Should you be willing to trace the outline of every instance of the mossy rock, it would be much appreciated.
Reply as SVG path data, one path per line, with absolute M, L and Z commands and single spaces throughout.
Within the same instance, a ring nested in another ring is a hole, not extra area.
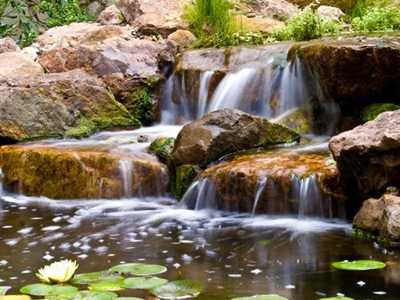
M 400 106 L 392 103 L 375 103 L 365 108 L 361 113 L 361 119 L 363 123 L 374 120 L 378 115 L 384 112 L 390 111 L 394 111 L 400 109 Z
M 174 146 L 175 139 L 174 138 L 170 138 L 162 137 L 164 138 L 159 138 L 155 140 L 150 144 L 149 148 L 149 152 L 154 154 L 164 162 L 167 162 L 169 159 Z
M 173 178 L 172 184 L 172 190 L 175 195 L 178 199 L 181 199 L 186 191 L 197 176 L 201 173 L 202 169 L 199 165 L 187 164 L 188 165 L 183 165 L 176 168 L 175 171 Z
M 300 134 L 303 134 L 312 132 L 313 128 L 313 121 L 312 123 L 313 118 L 312 109 L 311 105 L 307 105 L 305 106 L 300 108 L 291 113 L 280 120 L 277 123 L 285 125 L 294 130 Z
M 127 108 L 127 110 L 131 113 L 133 117 L 143 122 L 149 122 L 155 119 L 156 114 L 157 98 L 161 82 L 161 78 L 157 76 L 148 76 L 147 79 L 131 88 L 128 92 L 124 93 L 119 101 Z

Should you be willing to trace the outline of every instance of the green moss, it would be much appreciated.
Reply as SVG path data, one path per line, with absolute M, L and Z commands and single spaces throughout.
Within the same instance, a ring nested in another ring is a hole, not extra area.
M 160 78 L 156 76 L 148 76 L 146 80 L 131 89 L 128 93 L 124 95 L 121 101 L 132 115 L 135 118 L 141 121 L 147 121 L 151 120 L 154 116 L 154 105 L 156 101 L 156 92 L 158 87 L 160 83 Z
M 400 242 L 394 241 L 391 240 L 384 236 L 380 234 L 377 234 L 373 232 L 362 229 L 355 227 L 352 230 L 353 235 L 354 235 L 360 238 L 366 239 L 377 242 L 378 243 L 383 246 L 388 247 L 400 247 Z
M 266 146 L 274 144 L 288 144 L 296 142 L 299 142 L 301 137 L 297 132 L 285 125 L 274 123 L 270 123 L 270 127 L 269 125 L 268 128 L 264 133 L 264 137 L 261 144 L 257 146 Z
M 280 124 L 287 126 L 293 129 L 297 132 L 301 134 L 310 133 L 312 130 L 312 116 L 312 109 L 311 105 L 307 105 L 303 107 L 296 110 L 279 121 Z
M 183 165 L 176 168 L 175 173 L 172 180 L 172 190 L 175 195 L 177 199 L 181 199 L 186 191 L 194 180 L 202 170 L 200 166 L 199 165 L 189 164 L 185 164 L 187 165 Z
M 170 156 L 171 152 L 172 152 L 175 140 L 174 138 L 158 138 L 151 143 L 149 147 L 149 153 L 153 153 L 163 161 L 167 161 Z
M 20 140 L 22 142 L 38 140 L 45 139 L 50 139 L 52 138 L 57 139 L 62 138 L 62 134 L 61 134 L 57 132 L 37 132 L 39 133 L 32 134 Z
M 373 120 L 380 114 L 387 111 L 392 111 L 400 109 L 400 106 L 392 103 L 376 103 L 367 107 L 362 111 L 361 116 L 362 121 L 365 122 Z

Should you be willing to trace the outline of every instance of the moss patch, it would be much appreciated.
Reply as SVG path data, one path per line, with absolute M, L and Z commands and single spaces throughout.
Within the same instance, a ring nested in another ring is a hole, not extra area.
M 380 114 L 384 112 L 398 110 L 400 109 L 400 106 L 392 103 L 376 103 L 367 107 L 363 110 L 361 114 L 361 118 L 362 122 L 367 122 L 373 120 Z
M 149 147 L 149 152 L 154 154 L 158 157 L 163 161 L 168 161 L 171 155 L 173 148 L 175 140 L 174 138 L 158 138 L 151 143 Z
M 385 247 L 400 247 L 400 242 L 394 241 L 393 241 L 382 235 L 355 227 L 352 230 L 353 235 L 358 236 L 356 237 L 367 239 L 371 241 L 374 241 Z
M 275 144 L 288 144 L 296 142 L 299 142 L 301 137 L 297 132 L 285 125 L 274 123 L 270 123 L 268 127 L 264 133 L 264 139 L 263 137 L 262 142 L 259 146 L 267 146 Z
M 199 175 L 202 170 L 200 166 L 199 165 L 189 164 L 185 164 L 187 165 L 183 165 L 176 168 L 175 172 L 171 186 L 172 186 L 172 190 L 175 195 L 177 199 L 181 199 L 186 191 L 189 187 L 195 178 Z

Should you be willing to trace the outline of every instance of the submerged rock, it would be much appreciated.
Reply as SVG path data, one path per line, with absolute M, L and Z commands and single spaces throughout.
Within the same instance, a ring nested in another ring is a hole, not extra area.
M 344 132 L 332 138 L 329 143 L 329 146 L 336 162 L 342 178 L 350 194 L 361 197 L 366 197 L 380 195 L 389 185 L 399 185 L 400 181 L 400 110 L 390 112 L 386 112 L 381 114 L 373 121 L 368 122 L 349 131 Z
M 55 199 L 76 199 L 87 198 L 91 199 L 133 197 L 160 196 L 166 193 L 168 186 L 168 174 L 166 166 L 156 161 L 142 159 L 120 154 L 103 152 L 92 149 L 76 149 L 54 148 L 45 145 L 26 144 L 26 145 L 6 146 L 0 147 L 0 167 L 4 174 L 3 182 L 6 188 L 10 189 L 14 192 L 19 192 L 29 196 L 43 196 Z
M 386 194 L 379 199 L 369 199 L 364 202 L 360 210 L 353 220 L 353 224 L 356 229 L 360 229 L 379 237 L 377 239 L 386 242 L 390 241 L 393 242 L 400 242 L 400 197 L 394 195 Z
M 71 25 L 50 29 L 39 38 L 38 42 L 46 49 L 37 60 L 47 72 L 54 73 L 63 72 L 75 69 L 81 69 L 103 81 L 111 90 L 119 101 L 126 106 L 133 116 L 143 121 L 148 121 L 154 119 L 156 112 L 156 106 L 158 98 L 159 86 L 163 79 L 162 69 L 173 63 L 177 48 L 170 42 L 159 43 L 149 40 L 134 39 L 131 33 L 132 28 L 116 26 L 103 26 L 96 24 L 71 24 Z
M 291 129 L 283 125 L 271 123 L 266 119 L 250 115 L 234 109 L 225 109 L 210 113 L 197 120 L 185 125 L 177 137 L 172 155 L 173 159 L 173 163 L 175 167 L 188 164 L 194 164 L 204 166 L 216 161 L 223 156 L 227 154 L 248 149 L 267 147 L 272 145 L 299 142 L 301 136 Z
M 302 216 L 335 217 L 344 216 L 344 202 L 346 198 L 340 186 L 338 170 L 332 160 L 328 157 L 314 154 L 306 155 L 291 153 L 270 154 L 266 153 L 256 153 L 239 155 L 229 162 L 223 163 L 207 168 L 200 176 L 199 181 L 193 189 L 196 190 L 196 201 L 203 201 L 195 205 L 202 208 L 209 205 L 213 208 L 245 212 L 281 214 L 292 213 Z M 185 196 L 185 201 L 193 202 L 193 192 L 191 189 Z
M 131 116 L 129 112 L 119 103 L 114 98 L 101 82 L 80 70 L 56 74 L 45 74 L 32 76 L 0 78 L 0 138 L 20 141 L 53 137 L 83 137 L 101 129 L 126 128 L 134 128 L 140 126 L 139 122 Z

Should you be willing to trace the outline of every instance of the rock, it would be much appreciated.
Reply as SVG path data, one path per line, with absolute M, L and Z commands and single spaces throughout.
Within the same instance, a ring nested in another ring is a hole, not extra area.
M 24 76 L 35 75 L 44 73 L 44 71 L 40 64 L 34 62 L 31 58 L 20 52 L 6 52 L 0 54 L 0 76 Z
M 353 3 L 352 1 L 344 0 L 321 0 L 317 1 L 313 0 L 286 0 L 289 2 L 293 4 L 297 5 L 302 8 L 307 6 L 311 4 L 314 6 L 329 6 L 336 7 L 344 11 L 352 8 Z
M 184 1 L 168 0 L 117 0 L 116 5 L 121 11 L 127 22 L 133 26 L 137 26 L 142 34 L 149 35 L 155 35 L 159 34 L 165 38 L 170 34 L 179 29 L 188 29 L 188 24 L 181 17 L 183 11 Z
M 105 25 L 117 25 L 123 23 L 124 19 L 124 18 L 121 12 L 115 5 L 111 5 L 101 12 L 99 16 L 99 20 L 100 24 Z
M 21 50 L 14 40 L 9 37 L 7 37 L 5 38 L 0 39 L 0 55 L 1 53 L 10 52 L 17 52 Z
M 178 47 L 186 47 L 192 44 L 196 41 L 196 36 L 195 38 L 194 34 L 187 30 L 178 30 L 172 33 L 168 36 L 168 40 L 170 40 L 174 42 Z
M 168 174 L 166 166 L 156 161 L 142 159 L 120 154 L 113 154 L 92 149 L 74 149 L 58 148 L 44 145 L 29 144 L 25 145 L 7 146 L 0 147 L 0 166 L 4 172 L 3 185 L 14 192 L 20 192 L 28 196 L 43 196 L 55 199 L 95 199 L 131 197 L 160 196 L 165 195 L 168 187 Z M 130 165 L 131 174 L 125 174 L 121 163 Z M 130 182 L 126 182 L 127 178 L 131 178 Z
M 375 196 L 382 193 L 389 185 L 397 185 L 400 181 L 400 110 L 391 112 L 386 112 L 381 114 L 373 121 L 368 122 L 349 131 L 344 132 L 332 138 L 329 143 L 330 149 L 336 162 L 342 179 L 351 195 L 363 197 Z
M 379 199 L 369 199 L 364 202 L 360 210 L 353 220 L 353 224 L 356 229 L 360 229 L 369 233 L 371 233 L 378 237 L 378 241 L 389 242 L 400 242 L 400 197 L 392 195 L 386 194 Z
M 281 27 L 285 24 L 282 22 L 269 17 L 259 18 L 254 17 L 252 18 L 240 16 L 236 18 L 239 23 L 240 21 L 241 27 L 244 31 L 245 32 L 259 32 L 263 34 L 268 35 L 272 33 L 277 27 Z
M 21 50 L 21 54 L 26 55 L 24 56 L 28 57 L 34 61 L 38 58 L 40 52 L 38 48 L 31 46 L 27 47 L 26 47 Z
M 316 11 L 316 14 L 321 16 L 333 19 L 338 22 L 339 22 L 346 16 L 344 12 L 340 9 L 336 7 L 322 5 L 321 7 L 320 5 Z
M 297 7 L 287 1 L 283 0 L 254 0 L 250 1 L 241 1 L 237 9 L 239 12 L 239 14 L 247 14 L 248 18 L 250 13 L 252 18 L 255 15 L 269 18 L 273 18 L 279 20 L 285 20 L 293 16 L 299 11 Z M 251 12 L 246 13 L 247 9 Z
M 213 204 L 213 208 L 253 213 L 286 214 L 297 214 L 301 216 L 333 217 L 343 217 L 345 196 L 340 184 L 338 170 L 329 157 L 313 154 L 303 155 L 296 153 L 282 153 L 276 154 L 260 153 L 236 154 L 231 161 L 211 166 L 204 170 L 200 176 L 197 186 L 202 186 L 195 197 Z M 185 202 L 191 198 L 191 191 L 188 191 L 184 198 Z
M 303 44 L 297 44 L 293 45 L 289 52 L 289 57 L 294 58 L 296 54 L 315 82 L 318 82 L 321 90 L 325 99 L 333 99 L 341 105 L 342 112 L 346 114 L 357 113 L 370 103 L 376 102 L 376 99 L 391 99 L 396 103 L 400 97 L 400 69 L 394 66 L 400 65 L 400 45 L 397 38 L 380 38 L 378 39 L 366 37 L 365 40 L 359 41 L 343 38 L 343 41 L 311 42 Z
M 265 147 L 276 144 L 291 143 L 299 141 L 300 137 L 296 132 L 282 125 L 271 123 L 266 119 L 250 115 L 234 109 L 226 109 L 212 112 L 195 121 L 185 125 L 178 135 L 172 154 L 174 167 L 188 164 L 204 166 L 216 161 L 223 156 L 227 154 L 253 148 Z
M 177 167 L 174 171 L 172 178 L 171 187 L 172 191 L 177 199 L 182 199 L 185 193 L 197 176 L 201 173 L 202 169 L 201 166 L 194 164 L 186 164 Z
M 171 154 L 173 150 L 174 146 L 175 139 L 173 138 L 158 138 L 152 142 L 149 147 L 149 152 L 155 154 L 161 161 L 165 162 L 169 162 L 171 158 Z
M 70 24 L 71 28 L 60 27 L 60 35 L 64 34 L 65 42 L 57 48 L 56 31 L 46 32 L 39 43 L 50 45 L 50 49 L 41 54 L 38 61 L 46 71 L 52 73 L 63 72 L 75 69 L 80 69 L 102 80 L 111 90 L 119 101 L 126 106 L 135 117 L 144 121 L 151 120 L 155 115 L 159 85 L 163 79 L 162 69 L 173 63 L 176 53 L 176 48 L 172 42 L 159 43 L 149 40 L 133 39 L 128 28 L 116 26 L 102 26 L 91 24 L 86 26 L 82 25 Z M 72 30 L 76 27 L 80 34 L 76 35 Z
M 102 83 L 79 69 L 74 71 L 56 74 L 48 74 L 20 77 L 0 77 L 0 138 L 5 139 L 10 139 L 18 141 L 54 137 L 78 137 L 86 136 L 100 129 L 110 129 L 123 127 L 128 128 L 134 128 L 140 125 L 119 102 L 118 103 Z

